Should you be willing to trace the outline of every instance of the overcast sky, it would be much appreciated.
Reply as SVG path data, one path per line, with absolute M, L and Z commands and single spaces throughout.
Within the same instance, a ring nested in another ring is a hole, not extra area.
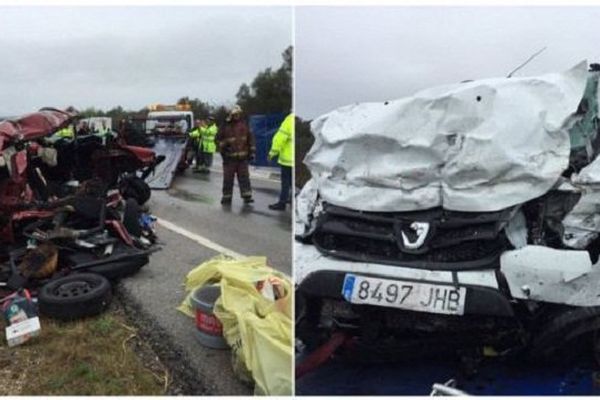
M 71 104 L 79 108 L 91 106 L 107 109 L 117 105 L 138 110 L 151 103 L 172 103 L 184 95 L 216 103 L 226 102 L 232 104 L 240 84 L 251 81 L 257 72 L 267 67 L 279 67 L 282 63 L 281 52 L 292 43 L 292 9 L 288 7 L 206 7 L 0 7 L 0 115 L 16 115 L 33 111 L 45 106 L 63 107 Z
M 305 119 L 311 119 L 340 106 L 356 102 L 389 100 L 409 95 L 423 88 L 470 79 L 504 76 L 538 50 L 547 45 L 546 50 L 514 76 L 523 76 L 566 70 L 585 58 L 590 62 L 600 62 L 600 8 L 548 7 L 387 7 L 303 8 L 296 9 L 296 89 L 295 106 L 297 115 Z

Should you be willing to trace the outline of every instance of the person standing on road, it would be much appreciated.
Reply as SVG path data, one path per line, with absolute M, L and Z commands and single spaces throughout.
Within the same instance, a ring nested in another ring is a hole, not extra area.
M 200 150 L 202 131 L 202 121 L 196 119 L 194 129 L 189 132 L 190 144 L 192 151 L 192 159 L 195 159 L 195 165 L 194 172 L 199 171 L 200 166 L 201 162 L 200 157 L 201 157 Z
M 85 136 L 90 134 L 91 132 L 91 130 L 87 121 L 83 121 L 79 127 L 77 131 L 77 135 L 80 136 Z
M 271 160 L 276 157 L 281 168 L 281 190 L 278 202 L 273 204 L 269 205 L 269 209 L 276 210 L 286 210 L 286 204 L 290 198 L 290 193 L 292 177 L 292 169 L 294 162 L 294 125 L 295 121 L 294 114 L 290 113 L 283 121 L 273 138 L 271 148 L 268 157 Z
M 111 130 L 106 127 L 106 124 L 103 120 L 101 123 L 101 127 L 99 131 L 96 135 L 100 137 L 102 140 L 102 145 L 106 145 L 108 138 L 111 137 L 112 139 L 112 134 Z
M 213 155 L 216 150 L 215 140 L 218 130 L 213 117 L 209 117 L 206 125 L 201 128 L 201 141 L 199 145 L 199 152 L 201 152 L 201 163 L 200 167 L 199 172 L 209 173 L 212 165 L 213 159 Z
M 255 144 L 254 137 L 249 128 L 246 122 L 242 117 L 242 109 L 236 104 L 232 109 L 222 129 L 219 129 L 216 139 L 218 149 L 223 158 L 223 196 L 221 202 L 224 205 L 230 205 L 232 201 L 234 180 L 236 175 L 244 203 L 248 204 L 253 202 L 248 163 L 255 158 Z

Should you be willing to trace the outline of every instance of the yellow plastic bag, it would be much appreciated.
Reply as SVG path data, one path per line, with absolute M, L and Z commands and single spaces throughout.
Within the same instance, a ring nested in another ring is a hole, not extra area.
M 265 257 L 247 257 L 233 260 L 221 255 L 207 261 L 188 273 L 185 283 L 186 289 L 190 292 L 178 310 L 193 318 L 194 312 L 190 302 L 191 291 L 207 284 L 219 283 L 221 287 L 221 296 L 215 304 L 214 313 L 223 325 L 223 336 L 232 349 L 234 371 L 243 379 L 251 378 L 255 385 L 255 395 L 292 395 L 292 306 L 291 297 L 293 292 L 290 280 L 283 274 L 267 266 Z M 274 301 L 265 297 L 256 287 L 274 278 L 283 288 L 284 296 Z

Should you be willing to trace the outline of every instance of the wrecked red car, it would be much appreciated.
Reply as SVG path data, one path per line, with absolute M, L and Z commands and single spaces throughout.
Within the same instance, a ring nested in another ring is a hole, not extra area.
M 0 297 L 27 287 L 39 295 L 39 307 L 42 314 L 61 319 L 72 319 L 94 314 L 103 310 L 110 300 L 110 285 L 107 281 L 135 273 L 148 262 L 155 238 L 151 226 L 151 217 L 143 213 L 141 206 L 150 198 L 150 190 L 143 180 L 161 160 L 149 149 L 124 145 L 116 141 L 105 142 L 93 135 L 58 138 L 54 134 L 59 130 L 76 123 L 78 115 L 74 109 L 60 110 L 47 108 L 19 118 L 0 122 Z

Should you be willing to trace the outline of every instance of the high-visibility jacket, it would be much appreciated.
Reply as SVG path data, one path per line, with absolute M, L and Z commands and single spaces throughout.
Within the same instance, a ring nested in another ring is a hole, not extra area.
M 107 128 L 102 127 L 98 130 L 98 134 L 102 136 L 108 135 L 110 132 L 111 131 Z
M 283 121 L 273 138 L 271 149 L 269 153 L 270 158 L 278 157 L 278 163 L 281 165 L 290 167 L 294 165 L 294 125 L 295 121 L 294 114 L 290 113 Z
M 56 136 L 60 138 L 74 138 L 74 134 L 72 126 L 68 126 L 58 130 L 55 134 Z
M 105 128 L 101 127 L 94 135 L 101 138 L 102 140 L 102 144 L 105 145 L 109 136 L 113 136 L 112 133 L 112 131 L 107 128 Z
M 189 136 L 193 141 L 195 143 L 199 145 L 200 140 L 201 136 L 201 128 L 199 127 L 195 127 L 194 129 L 189 132 Z
M 216 151 L 216 147 L 215 138 L 218 132 L 218 127 L 214 123 L 201 129 L 201 137 L 202 139 L 200 144 L 202 152 L 209 153 L 213 153 Z

